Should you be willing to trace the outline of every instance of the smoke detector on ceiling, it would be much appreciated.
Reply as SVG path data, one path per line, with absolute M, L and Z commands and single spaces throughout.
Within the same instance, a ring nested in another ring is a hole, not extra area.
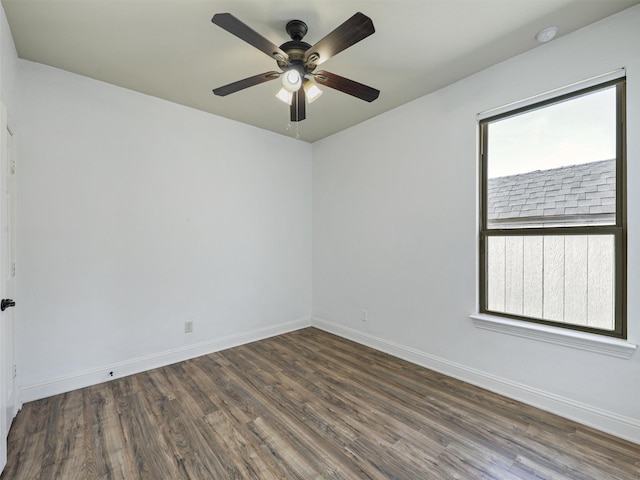
M 553 39 L 557 33 L 559 28 L 551 26 L 553 27 L 548 27 L 538 32 L 535 36 L 536 40 L 541 43 L 545 43 Z

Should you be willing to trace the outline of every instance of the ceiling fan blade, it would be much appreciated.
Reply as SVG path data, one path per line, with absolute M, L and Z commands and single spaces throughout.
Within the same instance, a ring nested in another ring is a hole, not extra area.
M 243 79 L 218 88 L 213 89 L 213 93 L 218 96 L 225 96 L 258 84 L 273 80 L 280 76 L 280 72 L 271 71 Z
M 372 20 L 364 14 L 358 12 L 306 51 L 304 59 L 305 64 L 319 65 L 342 51 L 374 33 L 375 31 Z
M 315 81 L 319 84 L 338 90 L 366 101 L 371 102 L 378 98 L 380 91 L 376 89 L 360 83 L 326 71 L 319 71 L 313 74 Z
M 294 92 L 290 109 L 290 116 L 291 122 L 303 121 L 306 117 L 306 98 L 304 88 L 300 87 L 298 91 Z
M 279 47 L 245 24 L 234 16 L 228 13 L 221 13 L 213 15 L 212 22 L 232 34 L 255 47 L 274 59 L 287 63 L 289 58 L 287 54 Z

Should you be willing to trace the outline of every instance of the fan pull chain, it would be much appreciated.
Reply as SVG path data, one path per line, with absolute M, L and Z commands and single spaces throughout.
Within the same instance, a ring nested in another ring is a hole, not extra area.
M 299 129 L 298 122 L 296 124 L 296 132 L 295 137 L 296 139 L 300 139 Z M 292 126 L 290 121 L 288 121 L 287 124 L 286 130 L 288 131 L 292 130 Z

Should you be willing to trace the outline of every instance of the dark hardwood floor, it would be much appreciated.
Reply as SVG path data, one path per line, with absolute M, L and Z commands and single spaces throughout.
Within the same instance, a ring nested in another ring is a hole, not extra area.
M 640 479 L 640 446 L 614 437 L 312 328 L 287 334 L 27 404 L 17 416 L 9 436 L 9 459 L 1 480 L 88 479 L 456 479 Z

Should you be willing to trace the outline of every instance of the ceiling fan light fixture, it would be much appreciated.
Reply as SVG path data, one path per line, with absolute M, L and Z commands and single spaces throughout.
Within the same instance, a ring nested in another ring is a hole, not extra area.
M 283 87 L 290 92 L 294 92 L 298 90 L 302 83 L 302 79 L 300 73 L 295 69 L 291 69 L 284 72 L 282 79 Z
M 318 88 L 316 84 L 310 80 L 305 80 L 303 86 L 305 93 L 306 98 L 309 104 L 310 104 L 323 94 L 322 90 Z
M 287 104 L 290 105 L 292 104 L 293 92 L 287 90 L 286 88 L 282 87 L 276 95 L 275 95 L 278 99 Z
M 299 122 L 306 118 L 306 104 L 315 101 L 322 93 L 317 84 L 348 94 L 365 101 L 370 102 L 378 98 L 380 91 L 368 86 L 326 71 L 313 73 L 318 63 L 325 61 L 373 34 L 375 30 L 372 20 L 361 12 L 357 12 L 312 46 L 302 40 L 307 32 L 307 26 L 302 20 L 292 20 L 287 23 L 286 30 L 292 39 L 279 46 L 273 43 L 231 14 L 227 13 L 216 13 L 212 19 L 213 23 L 276 60 L 279 71 L 266 72 L 236 81 L 213 90 L 214 95 L 223 96 L 281 77 L 282 87 L 275 97 L 290 105 L 290 122 Z

